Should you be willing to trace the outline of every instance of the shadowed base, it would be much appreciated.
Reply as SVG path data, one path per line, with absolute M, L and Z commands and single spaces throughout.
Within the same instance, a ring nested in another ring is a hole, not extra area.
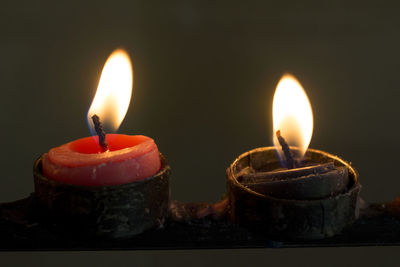
M 211 205 L 206 203 L 185 203 L 173 202 L 170 211 L 170 217 L 160 229 L 152 230 L 125 240 L 96 240 L 79 236 L 69 229 L 58 229 L 62 226 L 54 225 L 42 225 L 36 217 L 34 196 L 29 197 L 15 202 L 0 204 L 0 250 L 132 250 L 155 249 L 200 249 L 223 248 L 251 248 L 274 247 L 285 248 L 294 247 L 365 246 L 400 245 L 400 199 L 384 204 L 372 204 L 362 209 L 359 219 L 352 226 L 341 234 L 328 239 L 296 242 L 281 242 L 270 240 L 265 234 L 251 231 L 234 224 L 229 223 L 224 216 L 214 216 L 210 214 L 201 219 L 197 218 L 199 213 L 204 214 L 204 210 L 210 209 Z

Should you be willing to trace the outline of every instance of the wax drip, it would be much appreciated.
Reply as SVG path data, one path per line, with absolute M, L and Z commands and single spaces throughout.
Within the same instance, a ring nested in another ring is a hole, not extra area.
M 109 149 L 108 144 L 106 140 L 106 135 L 102 125 L 99 117 L 96 114 L 92 116 L 92 120 L 94 124 L 95 130 L 99 138 L 99 144 L 104 152 L 108 151 Z
M 285 140 L 281 135 L 280 131 L 279 129 L 276 133 L 277 138 L 281 146 L 285 156 L 287 168 L 289 169 L 293 169 L 296 165 L 296 163 L 294 159 L 293 158 L 292 153 L 289 146 Z

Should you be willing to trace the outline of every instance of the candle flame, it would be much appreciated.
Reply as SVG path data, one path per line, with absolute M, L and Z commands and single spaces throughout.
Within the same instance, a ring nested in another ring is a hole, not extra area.
M 274 97 L 273 102 L 273 142 L 281 159 L 285 158 L 284 157 L 282 149 L 276 136 L 276 132 L 280 129 L 281 136 L 285 139 L 289 146 L 298 148 L 294 151 L 294 156 L 300 159 L 303 157 L 308 147 L 311 140 L 313 129 L 313 118 L 311 105 L 304 89 L 294 76 L 287 74 L 282 77 L 277 86 Z
M 103 68 L 96 93 L 88 112 L 87 117 L 89 128 L 93 135 L 95 135 L 94 125 L 91 117 L 96 114 L 108 131 L 117 131 L 125 116 L 128 109 L 132 93 L 133 79 L 133 71 L 131 62 L 128 53 L 121 49 L 116 49 L 108 58 Z

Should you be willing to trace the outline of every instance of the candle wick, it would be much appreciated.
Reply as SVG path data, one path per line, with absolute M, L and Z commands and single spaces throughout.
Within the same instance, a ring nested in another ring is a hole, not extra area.
M 292 153 L 289 146 L 285 140 L 281 135 L 280 131 L 279 129 L 276 133 L 277 138 L 281 146 L 285 156 L 287 168 L 289 169 L 293 169 L 295 166 L 295 161 L 293 158 Z
M 108 144 L 106 140 L 106 135 L 99 117 L 96 114 L 92 116 L 92 120 L 94 124 L 95 130 L 99 138 L 99 144 L 104 152 L 105 152 L 109 150 Z

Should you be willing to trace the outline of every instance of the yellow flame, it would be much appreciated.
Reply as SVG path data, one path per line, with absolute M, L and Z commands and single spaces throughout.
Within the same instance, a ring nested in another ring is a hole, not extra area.
M 273 142 L 282 159 L 283 152 L 276 136 L 276 131 L 281 130 L 281 136 L 285 139 L 289 146 L 293 146 L 298 148 L 298 152 L 297 157 L 303 157 L 308 147 L 311 140 L 313 129 L 313 118 L 311 105 L 305 91 L 296 78 L 287 74 L 282 77 L 277 86 L 273 101 Z
M 112 131 L 116 131 L 119 127 L 125 116 L 128 109 L 132 93 L 133 79 L 133 71 L 131 62 L 128 53 L 121 49 L 116 49 L 109 57 L 104 65 L 97 90 L 94 98 L 88 112 L 87 117 L 92 132 L 93 134 L 94 126 L 91 118 L 94 114 L 98 115 L 103 124 Z

